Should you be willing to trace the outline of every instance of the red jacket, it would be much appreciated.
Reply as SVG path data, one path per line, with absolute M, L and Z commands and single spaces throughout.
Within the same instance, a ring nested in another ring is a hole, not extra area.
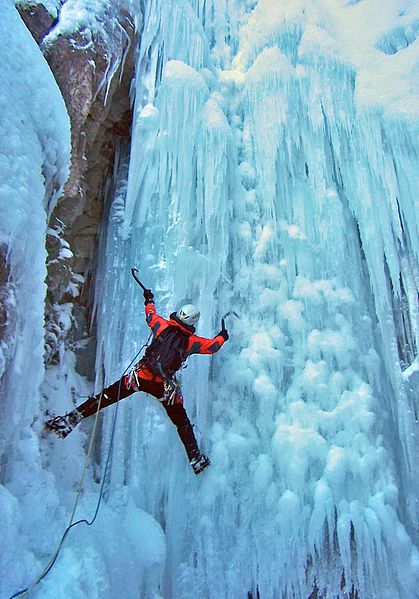
M 178 321 L 174 319 L 175 315 L 173 313 L 168 320 L 157 314 L 154 303 L 150 303 L 145 306 L 146 322 L 151 329 L 153 334 L 153 338 L 157 337 L 161 332 L 169 326 L 175 326 L 189 335 L 188 344 L 186 350 L 186 357 L 195 354 L 214 354 L 221 348 L 225 341 L 223 337 L 219 335 L 211 339 L 197 336 L 194 332 L 194 328 L 183 325 Z M 147 380 L 152 380 L 158 382 L 163 382 L 163 378 L 159 375 L 155 373 L 142 364 L 137 372 L 138 376 Z

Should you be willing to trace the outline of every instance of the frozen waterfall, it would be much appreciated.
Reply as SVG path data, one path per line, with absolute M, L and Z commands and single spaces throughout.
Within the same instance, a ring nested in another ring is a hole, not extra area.
M 412 0 L 294 0 L 146 0 L 137 64 L 132 145 L 118 156 L 119 169 L 108 198 L 108 222 L 103 228 L 96 294 L 98 329 L 97 388 L 118 378 L 147 338 L 142 295 L 129 274 L 136 265 L 145 284 L 154 290 L 158 312 L 166 316 L 187 300 L 201 307 L 200 336 L 217 334 L 223 314 L 233 309 L 241 318 L 228 317 L 229 341 L 215 357 L 193 357 L 181 375 L 185 405 L 203 449 L 211 457 L 211 467 L 200 477 L 193 478 L 174 428 L 156 399 L 140 393 L 118 405 L 117 427 L 105 503 L 97 531 L 75 533 L 68 541 L 68 549 L 33 597 L 181 599 L 414 599 L 419 597 L 418 475 L 419 289 L 418 149 L 419 93 L 417 84 L 419 8 Z M 114 414 L 113 408 L 104 412 L 98 456 L 106 457 Z M 93 506 L 100 470 L 87 490 L 84 508 Z M 81 453 L 82 433 L 69 441 L 77 457 Z M 64 483 L 58 494 L 66 498 L 72 489 Z M 67 439 L 58 450 L 64 464 Z
M 103 362 L 117 370 L 128 358 L 142 333 L 141 298 L 129 283 L 129 266 L 138 264 L 148 285 L 155 289 L 159 309 L 167 314 L 187 297 L 203 308 L 202 334 L 213 334 L 222 313 L 234 308 L 242 319 L 229 321 L 232 341 L 210 363 L 196 359 L 183 376 L 186 404 L 202 434 L 202 442 L 212 458 L 212 468 L 201 482 L 191 480 L 176 440 L 154 403 L 139 400 L 126 408 L 125 438 L 131 441 L 122 448 L 114 469 L 130 458 L 128 484 L 146 510 L 165 523 L 167 554 L 164 589 L 169 597 L 245 598 L 249 592 L 262 598 L 306 598 L 316 586 L 323 597 L 349 596 L 357 588 L 360 597 L 415 597 L 418 579 L 418 554 L 415 545 L 417 460 L 418 456 L 414 384 L 418 334 L 418 252 L 416 114 L 398 115 L 399 97 L 372 98 L 362 87 L 367 57 L 349 56 L 344 45 L 350 25 L 343 26 L 344 15 L 366 20 L 374 2 L 338 8 L 331 3 L 294 2 L 224 3 L 149 2 L 138 60 L 134 130 L 124 211 L 108 238 L 101 322 Z M 390 55 L 370 45 L 372 37 L 364 20 L 359 43 L 374 61 L 371 70 Z M 115 296 L 122 297 L 121 312 L 115 310 Z M 112 332 L 121 327 L 125 333 L 116 340 Z

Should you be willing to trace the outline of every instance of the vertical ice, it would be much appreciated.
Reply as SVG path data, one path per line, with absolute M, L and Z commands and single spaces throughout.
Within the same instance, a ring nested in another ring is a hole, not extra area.
M 242 318 L 227 321 L 232 339 L 214 359 L 196 358 L 182 376 L 186 406 L 213 464 L 203 478 L 193 478 L 175 432 L 155 400 L 141 395 L 121 404 L 109 485 L 97 529 L 77 532 L 46 582 L 34 592 L 43 597 L 70 596 L 122 596 L 202 598 L 306 598 L 316 589 L 323 597 L 351 596 L 410 599 L 418 595 L 417 517 L 418 257 L 417 170 L 417 3 L 407 0 L 317 1 L 151 0 L 143 3 L 145 18 L 138 60 L 131 159 L 121 150 L 107 233 L 103 240 L 97 302 L 99 322 L 98 385 L 113 380 L 127 365 L 147 335 L 142 313 L 142 297 L 129 275 L 130 266 L 139 266 L 144 282 L 155 291 L 158 309 L 166 314 L 187 299 L 199 304 L 202 314 L 201 335 L 218 332 L 220 315 L 233 308 Z M 82 430 L 46 452 L 49 467 L 56 475 L 64 462 L 71 475 L 67 486 L 43 470 L 34 420 L 39 412 L 39 385 L 43 376 L 43 310 L 46 213 L 67 173 L 69 130 L 63 102 L 42 57 L 9 2 L 1 1 L 2 51 L 0 189 L 1 198 L 0 249 L 6 248 L 12 282 L 6 283 L 8 326 L 13 328 L 16 344 L 0 346 L 1 408 L 1 499 L 6 535 L 1 544 L 1 564 L 12 576 L 0 582 L 9 593 L 12 578 L 24 582 L 38 571 L 37 557 L 46 555 L 59 526 L 44 526 L 52 512 L 62 524 L 82 457 Z M 84 508 L 94 507 L 98 492 L 94 479 L 85 488 Z M 106 411 L 102 450 L 106 457 L 113 410 Z M 71 377 L 71 366 L 64 362 L 61 375 Z M 14 31 L 13 46 L 7 43 L 9 29 Z
M 134 127 L 125 211 L 109 232 L 101 321 L 105 362 L 119 368 L 146 330 L 141 322 L 141 298 L 128 282 L 128 267 L 136 264 L 156 294 L 159 311 L 167 312 L 187 297 L 202 306 L 202 334 L 214 333 L 220 314 L 234 307 L 242 319 L 230 323 L 232 340 L 211 363 L 196 360 L 183 377 L 187 408 L 198 426 L 214 464 L 203 480 L 192 480 L 173 432 L 154 403 L 142 398 L 123 407 L 131 428 L 131 445 L 120 450 L 129 457 L 131 491 L 139 505 L 166 523 L 167 555 L 164 590 L 171 597 L 245 597 L 258 589 L 261 597 L 307 597 L 316 586 L 326 597 L 347 596 L 356 588 L 362 597 L 415 597 L 418 580 L 418 557 L 413 530 L 417 516 L 414 466 L 418 456 L 414 390 L 418 338 L 417 289 L 418 284 L 417 175 L 417 114 L 402 115 L 400 98 L 391 96 L 384 84 L 375 97 L 365 83 L 367 58 L 375 60 L 378 71 L 389 47 L 393 29 L 414 22 L 413 6 L 395 3 L 378 19 L 378 3 L 259 2 L 149 2 L 139 56 Z M 347 44 L 352 29 L 375 14 L 378 20 L 373 34 L 363 26 L 357 50 Z M 413 61 L 410 36 L 405 59 L 387 60 L 383 67 L 404 69 Z M 115 309 L 110 290 L 124 286 L 123 313 Z M 112 332 L 124 324 L 124 335 L 116 344 Z
M 0 312 L 0 497 L 2 528 L 0 555 L 2 578 L 0 586 L 3 595 L 27 573 L 35 571 L 37 563 L 33 553 L 39 549 L 34 529 L 38 522 L 47 522 L 49 513 L 58 505 L 50 474 L 43 470 L 37 427 L 31 428 L 40 415 L 40 387 L 44 373 L 44 314 L 46 262 L 45 238 L 47 227 L 47 217 L 61 191 L 68 175 L 70 146 L 70 124 L 62 96 L 43 56 L 12 3 L 6 0 L 0 0 L 0 53 L 2 57 L 0 79 L 0 254 L 1 261 Z
M 146 3 L 144 32 L 139 53 L 135 111 L 127 191 L 120 188 L 111 207 L 99 305 L 102 360 L 109 380 L 127 364 L 147 331 L 142 321 L 142 297 L 129 279 L 129 267 L 136 265 L 156 295 L 158 309 L 166 314 L 186 298 L 202 307 L 201 334 L 216 333 L 220 316 L 232 307 L 242 319 L 229 322 L 232 340 L 211 362 L 196 359 L 183 376 L 186 405 L 212 458 L 212 467 L 202 480 L 193 480 L 175 435 L 156 403 L 144 398 L 123 405 L 113 479 L 127 486 L 135 504 L 165 524 L 167 560 L 163 585 L 165 597 L 237 598 L 246 596 L 304 598 L 317 588 L 321 597 L 348 597 L 355 588 L 361 597 L 413 599 L 417 591 L 419 560 L 414 529 L 418 518 L 416 489 L 418 448 L 417 423 L 418 274 L 417 153 L 417 94 L 408 82 L 417 62 L 415 3 L 391 1 L 385 11 L 375 0 L 356 2 L 183 1 L 163 2 L 156 0 Z

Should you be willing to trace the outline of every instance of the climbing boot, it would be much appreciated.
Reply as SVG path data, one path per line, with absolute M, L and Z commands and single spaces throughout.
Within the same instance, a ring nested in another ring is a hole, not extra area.
M 45 424 L 45 428 L 50 431 L 54 432 L 57 436 L 61 438 L 65 438 L 77 425 L 81 421 L 82 417 L 81 413 L 75 409 L 68 413 L 63 416 L 57 416 L 49 420 Z
M 200 474 L 206 467 L 210 465 L 210 461 L 208 457 L 203 454 L 199 452 L 198 454 L 191 459 L 190 464 L 195 474 Z

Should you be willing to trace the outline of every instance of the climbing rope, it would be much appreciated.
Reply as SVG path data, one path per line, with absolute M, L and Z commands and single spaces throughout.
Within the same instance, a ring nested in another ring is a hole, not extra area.
M 69 522 L 61 538 L 48 563 L 42 572 L 32 584 L 9 597 L 9 599 L 13 599 L 17 597 L 25 597 L 40 582 L 45 578 L 54 565 L 59 555 L 66 538 L 71 529 L 78 525 L 83 523 L 92 526 L 96 520 L 102 500 L 107 472 L 113 447 L 122 382 L 124 377 L 135 363 L 138 357 L 148 343 L 149 338 L 141 348 L 123 373 L 119 381 L 116 405 L 112 425 L 110 442 L 106 460 L 96 508 L 92 520 L 83 519 L 73 522 L 81 494 L 89 460 L 97 427 L 99 413 L 102 401 L 103 391 L 101 392 L 95 416 L 94 424 L 90 440 L 88 451 L 84 462 L 82 474 L 71 515 Z

